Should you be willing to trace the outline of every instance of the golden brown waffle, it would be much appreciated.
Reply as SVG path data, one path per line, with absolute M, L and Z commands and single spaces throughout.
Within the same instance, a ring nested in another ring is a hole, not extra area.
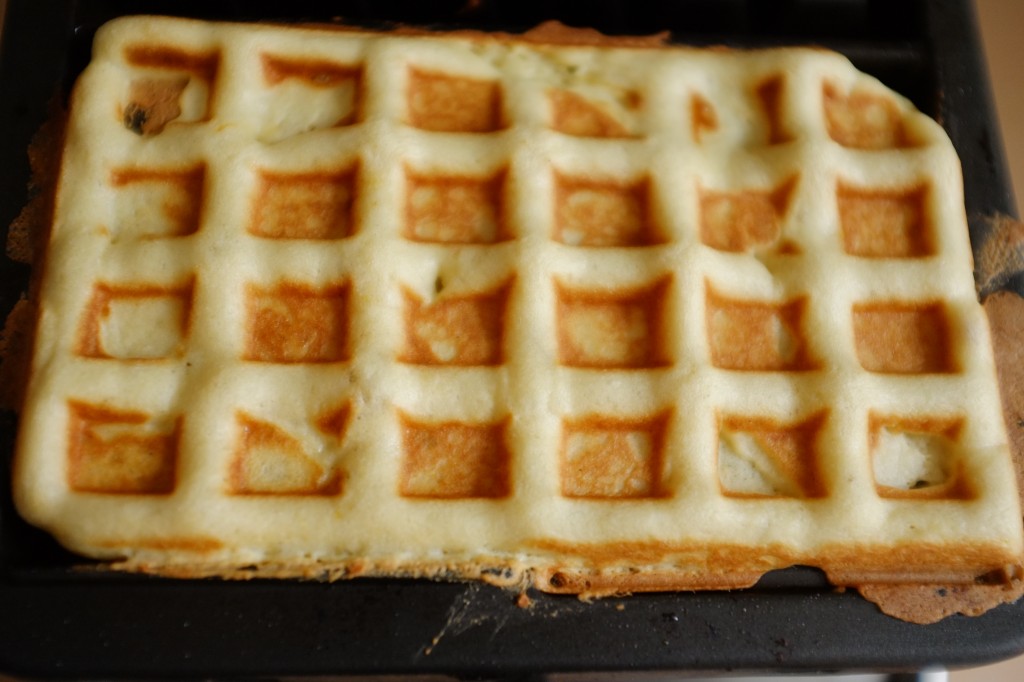
M 105 26 L 74 94 L 16 463 L 15 492 L 20 512 L 74 550 L 133 568 L 186 575 L 446 574 L 510 582 L 526 577 L 545 590 L 580 592 L 745 586 L 769 569 L 799 563 L 822 567 L 836 584 L 913 580 L 963 580 L 1020 563 L 1023 532 L 986 323 L 975 297 L 958 159 L 940 127 L 838 55 L 819 50 L 738 51 L 550 45 L 480 34 L 425 37 L 130 17 Z

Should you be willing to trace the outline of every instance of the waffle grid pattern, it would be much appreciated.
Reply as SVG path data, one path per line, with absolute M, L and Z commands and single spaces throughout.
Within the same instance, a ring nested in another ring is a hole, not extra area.
M 802 50 L 750 53 L 568 47 L 207 25 L 171 20 L 126 20 L 105 28 L 76 93 L 18 469 L 50 483 L 20 501 L 27 514 L 90 554 L 191 552 L 235 562 L 295 558 L 395 558 L 400 566 L 459 557 L 531 555 L 558 565 L 586 560 L 587 548 L 631 540 L 672 546 L 652 563 L 671 563 L 697 546 L 782 547 L 784 555 L 827 566 L 829 547 L 845 543 L 869 548 L 966 542 L 1018 551 L 1019 521 L 985 322 L 974 296 L 957 158 L 939 128 L 836 55 Z M 939 441 L 956 453 L 923 491 L 879 484 L 871 459 L 880 442 L 903 433 Z M 896 571 L 869 550 L 860 570 Z

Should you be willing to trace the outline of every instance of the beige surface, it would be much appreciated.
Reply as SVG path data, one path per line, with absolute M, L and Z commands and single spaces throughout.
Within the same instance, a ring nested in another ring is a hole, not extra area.
M 1024 89 L 1020 88 L 1022 82 L 1019 53 L 1020 28 L 1024 25 L 1024 3 L 1017 0 L 977 0 L 978 13 L 1004 139 L 1004 143 L 1019 206 L 1024 200 Z M 970 670 L 955 671 L 950 674 L 950 682 L 1013 682 L 1024 679 L 1024 656 L 998 664 Z
M 1017 0 L 978 0 L 977 6 L 1000 120 L 1004 138 L 1004 144 L 1013 179 L 1018 206 L 1024 203 L 1024 92 L 1020 68 L 1020 30 L 1024 23 L 1024 3 Z

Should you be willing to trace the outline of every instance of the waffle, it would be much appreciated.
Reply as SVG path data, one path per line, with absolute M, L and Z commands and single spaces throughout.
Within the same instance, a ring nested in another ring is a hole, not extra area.
M 985 317 L 975 296 L 958 158 L 940 126 L 838 55 L 808 48 L 747 51 L 552 44 L 507 35 L 377 33 L 138 17 L 116 20 L 97 33 L 93 60 L 75 87 L 38 309 L 34 356 L 22 412 L 13 488 L 20 513 L 77 552 L 133 569 L 177 575 L 446 576 L 585 593 L 749 586 L 768 570 L 795 564 L 817 566 L 839 585 L 929 580 L 968 581 L 1021 563 L 1021 518 Z

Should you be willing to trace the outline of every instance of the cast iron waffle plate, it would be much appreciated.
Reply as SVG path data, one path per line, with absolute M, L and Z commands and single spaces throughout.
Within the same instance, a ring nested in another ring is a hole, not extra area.
M 408 674 L 445 674 L 457 677 L 517 678 L 552 672 L 777 671 L 913 670 L 932 665 L 967 666 L 1024 652 L 1024 602 L 997 608 L 978 618 L 952 617 L 932 626 L 917 626 L 889 618 L 854 593 L 835 592 L 815 570 L 796 568 L 769 574 L 755 588 L 734 592 L 643 595 L 584 604 L 575 598 L 530 593 L 533 608 L 518 608 L 514 595 L 487 586 L 373 578 L 330 584 L 293 581 L 180 581 L 111 573 L 70 555 L 16 517 L 9 497 L 9 464 L 17 427 L 13 414 L 0 414 L 0 649 L 0 672 L 42 678 L 270 677 Z M 0 63 L 0 225 L 7 225 L 27 201 L 28 164 L 25 150 L 55 97 L 63 97 L 87 59 L 92 35 L 98 26 L 117 15 L 147 13 L 239 20 L 328 21 L 342 15 L 346 22 L 380 26 L 395 20 L 441 27 L 521 29 L 551 18 L 623 35 L 670 29 L 677 43 L 749 46 L 816 44 L 837 49 L 944 124 L 963 160 L 972 237 L 977 244 L 985 224 L 978 216 L 1015 212 L 969 0 L 888 3 L 865 0 L 783 0 L 774 4 L 749 0 L 605 0 L 581 6 L 559 0 L 465 3 L 460 1 L 226 2 L 8 0 Z M 0 314 L 6 315 L 27 283 L 29 269 L 0 257 Z M 1024 278 L 1018 277 L 1007 286 L 1022 292 Z

